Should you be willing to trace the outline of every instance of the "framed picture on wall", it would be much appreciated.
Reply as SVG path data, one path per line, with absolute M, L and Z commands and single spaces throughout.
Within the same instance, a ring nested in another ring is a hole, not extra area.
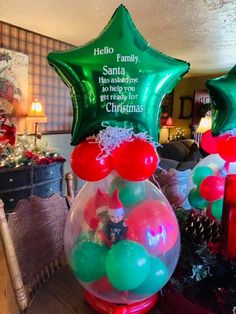
M 18 122 L 20 126 L 17 126 L 17 131 L 24 131 L 18 129 L 19 128 L 23 128 L 23 124 L 22 127 L 19 122 L 22 118 L 26 116 L 28 111 L 28 74 L 29 58 L 27 55 L 20 52 L 9 50 L 10 49 L 0 48 L 0 115 L 4 114 L 10 116 L 14 120 Z

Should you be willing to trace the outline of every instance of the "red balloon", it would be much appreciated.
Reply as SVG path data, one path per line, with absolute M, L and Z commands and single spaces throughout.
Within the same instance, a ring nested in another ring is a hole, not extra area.
M 132 181 L 141 181 L 146 179 L 150 177 L 155 171 L 157 167 L 158 163 L 158 156 L 154 146 L 147 141 L 137 138 L 130 142 L 125 142 L 116 149 L 113 154 L 113 159 L 114 167 L 118 174 L 125 179 Z
M 95 290 L 92 293 L 96 294 L 96 292 L 102 293 L 104 294 L 109 293 L 114 290 L 114 289 L 107 277 L 105 275 L 100 279 L 91 283 L 90 286 L 90 287 L 92 291 Z
M 144 246 L 150 254 L 158 255 L 163 254 L 169 250 L 173 247 L 177 239 L 179 232 L 178 223 L 175 216 L 174 212 L 167 208 L 168 205 L 158 200 L 146 200 L 133 209 L 132 213 L 131 213 L 126 222 L 128 226 L 127 239 L 138 242 Z
M 94 309 L 99 313 L 104 314 L 110 313 L 119 314 L 135 314 L 133 313 L 141 314 L 148 313 L 155 305 L 158 299 L 158 294 L 155 294 L 141 301 L 140 301 L 125 305 L 117 305 L 98 298 L 94 295 L 85 290 L 84 295 L 84 297 L 87 303 Z
M 217 148 L 218 148 L 218 153 L 222 159 L 223 159 L 228 162 L 235 162 L 236 160 L 236 136 L 231 136 L 230 134 L 226 134 L 222 136 L 219 136 Z
M 112 170 L 112 161 L 111 156 L 102 157 L 102 152 L 100 147 L 98 143 L 92 142 L 89 140 L 85 140 L 75 147 L 71 155 L 71 167 L 74 173 L 79 177 L 84 180 L 91 181 L 97 181 L 102 179 L 106 177 Z
M 203 198 L 210 202 L 216 201 L 217 200 L 223 197 L 224 193 L 224 189 L 225 179 L 224 177 L 219 177 L 215 175 L 211 176 L 206 177 L 201 183 L 200 186 L 200 193 Z
M 201 148 L 207 153 L 209 154 L 213 154 L 217 153 L 217 149 L 218 151 L 217 145 L 218 137 L 213 137 L 212 132 L 213 131 L 209 130 L 204 133 L 203 134 L 200 143 Z

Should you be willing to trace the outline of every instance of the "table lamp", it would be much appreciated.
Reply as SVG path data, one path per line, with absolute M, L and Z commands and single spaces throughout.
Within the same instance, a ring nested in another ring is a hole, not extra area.
M 42 106 L 41 102 L 39 102 L 37 97 L 36 96 L 33 102 L 32 102 L 30 110 L 28 114 L 28 117 L 33 119 L 34 121 L 34 133 L 35 139 L 34 144 L 36 147 L 36 143 L 38 136 L 38 127 L 39 123 L 45 123 L 47 122 L 47 118 L 44 112 L 43 106 Z
M 202 134 L 211 129 L 212 125 L 212 119 L 211 114 L 206 114 L 206 116 L 201 118 L 200 122 L 195 132 L 196 132 L 196 136 L 197 136 L 196 140 L 198 143 L 199 145 L 202 135 Z
M 163 126 L 163 128 L 167 128 L 168 130 L 168 142 L 170 139 L 170 129 L 173 128 L 174 128 L 173 120 L 171 116 L 170 115 Z

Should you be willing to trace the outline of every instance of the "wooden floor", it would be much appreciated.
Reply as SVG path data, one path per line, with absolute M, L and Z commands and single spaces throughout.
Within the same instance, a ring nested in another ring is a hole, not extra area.
M 15 299 L 11 285 L 10 278 L 8 272 L 8 270 L 4 253 L 2 243 L 1 236 L 0 239 L 0 314 L 19 314 Z
M 32 314 L 97 314 L 94 310 L 90 308 L 83 298 L 83 293 L 82 288 L 68 267 L 66 266 L 61 269 L 52 276 L 45 286 L 38 290 L 36 296 L 32 301 L 28 310 L 27 313 Z M 0 314 L 19 314 L 11 285 L 1 239 L 0 237 Z M 152 314 L 161 314 L 157 306 L 148 313 Z M 45 303 L 48 306 L 45 308 Z

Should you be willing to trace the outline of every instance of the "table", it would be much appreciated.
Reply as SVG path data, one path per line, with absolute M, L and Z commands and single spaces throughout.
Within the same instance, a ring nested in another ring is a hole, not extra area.
M 43 165 L 38 165 L 24 166 L 16 168 L 0 168 L 0 197 L 4 203 L 6 213 L 13 211 L 18 201 L 33 195 L 39 196 L 44 198 L 49 196 L 56 192 L 62 193 L 63 170 L 63 162 L 54 162 L 54 163 Z

